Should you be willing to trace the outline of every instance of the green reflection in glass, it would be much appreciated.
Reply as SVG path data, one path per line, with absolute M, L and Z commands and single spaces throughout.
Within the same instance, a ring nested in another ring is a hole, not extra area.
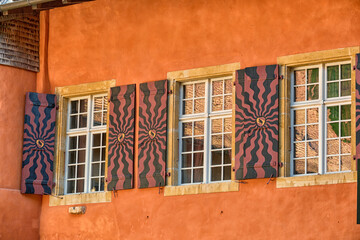
M 329 98 L 338 97 L 339 93 L 339 83 L 337 82 L 333 82 L 335 83 L 331 83 L 327 84 L 327 97 Z
M 307 86 L 307 100 L 315 100 L 319 99 L 319 91 L 318 84 L 314 85 Z
M 341 122 L 341 135 L 342 137 L 346 136 L 350 136 L 351 134 L 351 122 Z
M 349 64 L 344 64 L 346 65 L 341 65 L 341 79 L 347 79 L 351 78 L 351 65 Z
M 351 105 L 342 105 L 341 108 L 341 120 L 350 119 L 351 117 Z
M 339 78 L 339 70 L 338 66 L 331 66 L 327 67 L 327 81 L 329 81 L 338 80 Z
M 351 92 L 351 81 L 342 81 L 341 84 L 341 96 L 350 96 Z
M 319 81 L 319 69 L 317 68 L 313 68 L 315 69 L 308 69 L 307 71 L 307 75 L 308 83 L 318 83 Z
M 327 121 L 335 121 L 339 120 L 339 106 L 331 106 L 327 107 Z

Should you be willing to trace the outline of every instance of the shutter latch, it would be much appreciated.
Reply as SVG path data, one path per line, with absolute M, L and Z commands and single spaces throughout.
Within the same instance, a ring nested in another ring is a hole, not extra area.
M 269 181 L 274 181 L 274 179 L 272 179 L 273 175 L 272 173 L 267 183 L 268 184 L 271 182 Z

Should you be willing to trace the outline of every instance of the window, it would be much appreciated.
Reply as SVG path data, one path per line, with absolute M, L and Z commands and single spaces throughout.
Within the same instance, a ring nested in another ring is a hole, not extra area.
M 186 82 L 181 84 L 180 93 L 179 137 L 179 154 L 181 174 L 179 174 L 179 181 L 181 184 L 204 183 L 231 180 L 231 168 L 232 126 L 232 76 L 225 77 Z
M 333 63 L 294 68 L 291 73 L 291 175 L 302 175 L 321 174 L 351 171 L 351 66 L 350 62 L 338 62 Z
M 68 104 L 66 139 L 65 193 L 69 194 L 74 193 L 83 193 L 104 191 L 105 175 L 106 140 L 107 110 L 107 95 L 101 94 L 69 99 Z

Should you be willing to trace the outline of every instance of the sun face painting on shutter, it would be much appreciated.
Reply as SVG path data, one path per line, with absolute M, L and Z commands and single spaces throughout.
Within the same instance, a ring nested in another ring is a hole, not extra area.
M 167 130 L 167 80 L 161 80 L 163 81 L 149 82 L 140 84 L 139 116 L 139 126 L 138 143 L 139 153 L 138 157 L 139 161 L 139 188 L 145 188 L 161 186 L 165 186 L 165 172 L 166 152 Z
M 236 112 L 235 129 L 236 133 L 235 142 L 235 171 L 236 179 L 244 179 L 261 178 L 276 177 L 278 169 L 278 65 L 267 65 L 269 66 L 252 67 L 237 71 L 236 90 Z
M 55 140 L 55 128 L 56 106 L 56 96 L 51 94 L 27 93 L 26 96 L 24 129 L 23 152 L 22 172 L 21 189 L 21 193 L 40 194 L 40 195 L 51 194 L 52 189 L 53 177 L 54 144 Z
M 134 140 L 135 98 L 135 93 L 136 85 L 129 85 L 127 86 L 122 86 L 111 88 L 111 95 L 109 109 L 109 113 L 108 156 L 109 165 L 108 169 L 107 188 L 110 192 L 112 190 L 129 189 L 133 188 L 133 165 L 134 157 L 133 153 L 134 145 Z

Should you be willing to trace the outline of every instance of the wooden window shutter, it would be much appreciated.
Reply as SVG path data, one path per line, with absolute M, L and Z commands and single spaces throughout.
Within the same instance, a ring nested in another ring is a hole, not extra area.
M 269 65 L 267 66 L 251 67 L 237 71 L 236 84 L 236 112 L 235 129 L 236 133 L 235 144 L 235 171 L 236 179 L 245 179 L 262 178 L 277 177 L 278 171 L 278 102 L 279 94 L 278 83 L 279 71 L 278 65 Z
M 141 188 L 147 188 L 161 186 L 165 185 L 166 146 L 167 140 L 167 99 L 168 95 L 167 88 L 168 90 L 167 80 L 144 83 L 140 84 L 139 114 L 138 155 L 139 178 L 138 187 Z
M 108 144 L 108 167 L 107 188 L 109 191 L 114 190 L 129 189 L 133 188 L 134 148 L 134 142 L 135 96 L 136 85 L 129 85 L 125 86 L 120 86 L 111 88 L 109 108 L 109 121 Z
M 360 224 L 360 54 L 356 54 L 355 67 L 356 90 L 356 151 L 357 181 L 357 224 Z
M 26 94 L 24 127 L 23 152 L 22 168 L 21 193 L 45 195 L 51 194 L 53 183 L 53 165 L 54 155 L 55 133 L 56 103 L 56 96 L 52 94 L 31 93 L 31 92 Z

